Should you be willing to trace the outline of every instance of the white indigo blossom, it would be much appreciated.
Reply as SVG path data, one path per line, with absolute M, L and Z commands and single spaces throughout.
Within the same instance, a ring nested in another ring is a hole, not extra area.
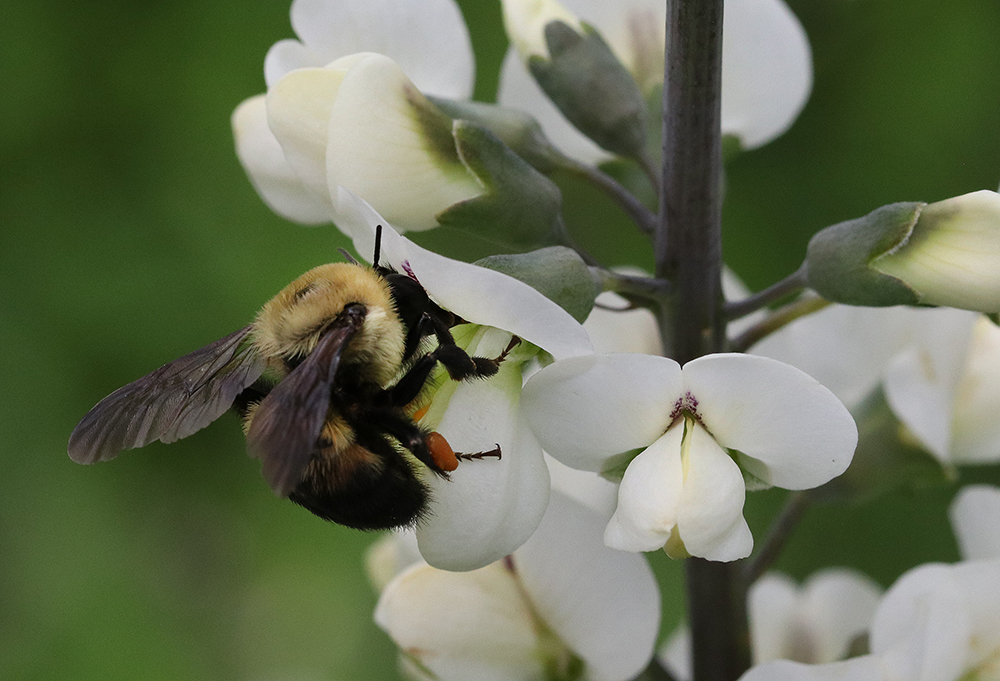
M 283 40 L 273 45 L 265 60 L 265 78 L 269 91 L 296 70 L 305 70 L 312 75 L 288 81 L 282 91 L 286 102 L 306 109 L 284 113 L 286 125 L 290 114 L 308 127 L 286 132 L 279 142 L 264 94 L 247 99 L 233 112 L 232 121 L 237 153 L 256 190 L 273 211 L 286 218 L 306 224 L 319 224 L 332 221 L 335 195 L 330 192 L 345 180 L 339 176 L 330 186 L 326 182 L 325 150 L 312 149 L 312 163 L 303 163 L 304 146 L 326 146 L 326 140 L 339 138 L 335 126 L 343 125 L 338 134 L 346 148 L 332 147 L 332 155 L 351 153 L 351 144 L 371 144 L 372 138 L 356 138 L 363 123 L 378 124 L 358 118 L 359 112 L 343 111 L 349 98 L 341 99 L 340 113 L 332 118 L 331 107 L 340 83 L 336 75 L 315 73 L 339 59 L 364 52 L 382 54 L 394 61 L 405 76 L 403 80 L 382 70 L 364 70 L 354 77 L 375 78 L 384 93 L 360 83 L 348 86 L 348 93 L 367 108 L 381 108 L 386 125 L 407 127 L 407 114 L 399 88 L 410 82 L 416 91 L 437 97 L 463 99 L 471 96 L 475 73 L 474 58 L 468 33 L 457 4 L 452 0 L 294 0 L 291 9 L 292 26 L 301 40 Z M 305 139 L 289 140 L 289 133 Z M 405 167 L 405 156 L 398 162 Z
M 756 148 L 783 134 L 790 127 L 804 106 L 812 87 L 811 49 L 802 26 L 783 0 L 727 0 L 724 10 L 723 42 L 722 133 L 737 137 L 744 148 Z M 531 113 L 540 122 L 548 138 L 565 153 L 586 163 L 608 159 L 608 154 L 575 129 L 541 91 L 525 67 L 518 46 L 528 54 L 540 54 L 539 41 L 541 19 L 565 20 L 563 11 L 544 11 L 553 3 L 524 0 L 505 0 L 505 21 L 512 45 L 503 62 L 498 95 L 499 104 Z M 665 6 L 660 0 L 624 0 L 618 3 L 601 0 L 562 0 L 569 15 L 596 28 L 647 96 L 663 81 Z
M 457 343 L 471 354 L 490 357 L 500 356 L 515 334 L 520 340 L 501 365 L 498 374 L 485 381 L 443 381 L 430 396 L 430 404 L 420 423 L 441 433 L 456 452 L 478 452 L 500 446 L 503 458 L 460 465 L 448 481 L 427 477 L 433 500 L 429 515 L 415 528 L 420 551 L 427 563 L 448 570 L 470 570 L 492 563 L 520 546 L 534 531 L 545 510 L 549 492 L 549 478 L 541 447 L 518 408 L 525 366 L 541 355 L 566 358 L 593 352 L 584 328 L 559 306 L 523 282 L 504 274 L 442 256 L 423 249 L 397 233 L 370 205 L 343 188 L 338 192 L 344 215 L 341 227 L 351 235 L 360 254 L 373 253 L 376 225 L 383 225 L 380 262 L 410 276 L 420 283 L 434 301 L 470 323 L 452 329 Z
M 417 562 L 397 575 L 382 591 L 374 619 L 400 647 L 403 670 L 413 679 L 447 681 L 559 678 L 573 678 L 585 681 L 624 681 L 634 678 L 650 661 L 659 627 L 660 601 L 655 579 L 643 557 L 611 550 L 601 543 L 602 517 L 556 492 L 536 533 L 508 558 L 470 572 L 448 572 Z
M 848 411 L 828 390 L 796 368 L 765 358 L 734 354 L 709 355 L 687 363 L 683 368 L 671 359 L 647 355 L 613 354 L 578 357 L 547 366 L 529 379 L 521 399 L 522 410 L 546 451 L 567 465 L 584 470 L 603 471 L 625 464 L 619 455 L 640 450 L 627 465 L 620 486 L 616 513 L 606 528 L 605 543 L 616 549 L 645 552 L 663 547 L 673 556 L 695 555 L 713 560 L 732 560 L 750 555 L 753 540 L 742 514 L 747 478 L 756 486 L 774 485 L 788 489 L 807 489 L 824 483 L 843 472 L 851 461 L 858 434 Z

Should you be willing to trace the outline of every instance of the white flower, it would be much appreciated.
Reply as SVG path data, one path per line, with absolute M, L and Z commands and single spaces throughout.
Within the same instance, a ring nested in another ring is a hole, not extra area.
M 421 554 L 432 565 L 453 571 L 480 568 L 510 553 L 531 535 L 545 510 L 549 489 L 549 477 L 540 446 L 518 409 L 524 366 L 542 350 L 558 359 L 592 352 L 586 332 L 567 312 L 529 286 L 506 275 L 432 253 L 401 237 L 364 201 L 343 188 L 337 195 L 345 216 L 340 226 L 352 236 L 358 254 L 374 252 L 375 226 L 382 224 L 381 263 L 415 278 L 438 304 L 471 323 L 453 329 L 456 341 L 472 354 L 495 358 L 509 345 L 513 333 L 523 340 L 501 365 L 499 373 L 487 380 L 459 382 L 442 381 L 421 423 L 441 433 L 457 452 L 478 452 L 500 445 L 503 458 L 459 466 L 448 481 L 430 477 L 426 482 L 431 488 L 432 506 L 430 515 L 418 525 L 416 533 Z
M 871 654 L 837 663 L 810 666 L 791 662 L 774 662 L 754 668 L 741 677 L 742 681 L 780 681 L 795 679 L 833 681 L 951 681 L 1000 678 L 1000 563 L 999 559 L 958 563 L 954 565 L 932 564 L 920 566 L 903 575 L 889 590 L 879 605 L 873 620 L 870 639 Z
M 659 624 L 660 600 L 655 580 L 643 557 L 614 551 L 600 543 L 603 520 L 590 510 L 555 493 L 537 532 L 507 559 L 468 573 L 445 572 L 418 562 L 400 574 L 384 589 L 375 612 L 375 620 L 401 648 L 405 669 L 414 678 L 453 681 L 537 679 L 569 669 L 580 671 L 579 678 L 589 681 L 625 681 L 636 676 L 651 659 Z
M 392 58 L 419 92 L 446 98 L 466 98 L 471 95 L 475 69 L 470 40 L 459 10 L 453 0 L 294 0 L 291 10 L 292 24 L 301 41 L 285 40 L 273 45 L 265 61 L 265 77 L 269 89 L 296 69 L 315 70 L 346 56 L 364 52 L 376 52 Z M 268 124 L 268 108 L 263 94 L 244 101 L 233 113 L 232 123 L 238 156 L 260 196 L 275 212 L 294 221 L 310 224 L 329 222 L 333 218 L 330 190 L 322 180 L 326 173 L 322 155 L 311 164 L 302 164 L 302 149 L 292 149 L 292 158 L 286 158 L 287 137 L 281 144 Z M 313 75 L 309 80 L 295 80 L 299 104 L 308 99 L 312 108 L 298 113 L 319 139 L 327 140 L 330 121 L 326 115 L 338 84 L 333 76 Z M 361 83 L 349 88 L 369 106 L 385 107 L 399 90 L 382 93 L 382 99 Z M 392 118 L 392 109 L 381 112 L 390 124 L 405 125 L 406 116 Z M 342 136 L 359 134 L 358 121 L 340 130 Z M 388 84 L 383 73 L 383 86 L 397 87 L 401 80 L 394 76 Z M 347 146 L 360 141 L 347 139 Z
M 617 511 L 606 529 L 605 540 L 610 547 L 633 551 L 649 551 L 665 546 L 672 555 L 694 555 L 716 560 L 731 560 L 749 555 L 753 541 L 742 514 L 746 475 L 759 484 L 806 490 L 841 474 L 851 460 L 858 435 L 849 413 L 828 390 L 797 369 L 766 358 L 732 354 L 709 355 L 680 366 L 671 359 L 646 355 L 608 354 L 572 358 L 546 367 L 527 381 L 521 408 L 546 451 L 567 465 L 584 470 L 601 471 L 615 455 L 641 448 L 625 471 L 619 491 Z
M 834 305 L 790 324 L 752 348 L 752 352 L 784 361 L 805 371 L 831 389 L 846 405 L 854 407 L 881 384 L 891 409 L 923 446 L 943 463 L 980 463 L 1000 460 L 1000 419 L 995 418 L 1000 408 L 1000 330 L 986 318 L 971 312 L 951 309 L 869 308 Z
M 722 123 L 723 133 L 738 137 L 744 148 L 756 148 L 777 137 L 789 128 L 806 102 L 812 85 L 811 53 L 805 33 L 795 16 L 781 0 L 727 0 L 724 11 Z M 641 90 L 646 93 L 663 80 L 665 5 L 660 0 L 624 0 L 620 2 L 606 2 L 602 0 L 563 0 L 566 10 L 599 30 L 622 64 L 632 73 Z M 538 119 L 550 140 L 565 153 L 586 163 L 608 159 L 608 154 L 572 127 L 542 92 L 526 70 L 516 48 L 512 47 L 507 53 L 502 67 L 498 100 L 502 105 L 527 111 Z M 507 20 L 513 44 L 535 45 L 538 41 L 539 22 Z M 529 6 L 528 0 L 503 4 Z M 526 50 L 537 53 L 538 47 Z
M 975 560 L 991 558 L 1000 558 L 1000 488 L 989 485 L 969 485 L 964 487 L 955 498 L 949 510 L 952 527 L 958 543 L 961 554 L 965 560 Z
M 948 306 L 991 313 L 1000 311 L 1000 193 L 982 190 L 927 205 L 921 210 L 917 221 L 904 243 L 871 262 L 872 268 L 901 280 L 917 293 L 921 304 Z
M 845 569 L 828 569 L 813 574 L 801 587 L 784 575 L 769 573 L 753 584 L 748 593 L 748 615 L 750 630 L 752 660 L 755 665 L 779 659 L 810 663 L 832 662 L 846 657 L 854 640 L 868 631 L 882 591 L 872 580 L 857 572 Z M 665 665 L 679 681 L 687 681 L 692 678 L 690 654 L 690 633 L 686 627 L 680 627 L 673 635 L 660 654 Z

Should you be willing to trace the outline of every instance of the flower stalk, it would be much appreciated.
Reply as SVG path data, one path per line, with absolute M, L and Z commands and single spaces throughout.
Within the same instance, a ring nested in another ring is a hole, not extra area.
M 668 0 L 666 16 L 665 74 L 663 93 L 663 164 L 658 221 L 654 242 L 657 277 L 672 282 L 671 290 L 659 312 L 659 325 L 666 354 L 682 364 L 708 353 L 722 351 L 725 341 L 721 285 L 721 89 L 723 0 Z M 692 632 L 695 681 L 735 681 L 749 666 L 749 637 L 744 594 L 738 583 L 739 565 L 689 558 L 686 567 L 689 619 Z

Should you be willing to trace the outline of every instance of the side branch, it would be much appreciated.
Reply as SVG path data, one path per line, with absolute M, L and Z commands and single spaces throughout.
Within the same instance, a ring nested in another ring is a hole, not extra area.
M 616 180 L 596 167 L 568 160 L 561 166 L 566 170 L 584 178 L 596 186 L 617 203 L 636 225 L 641 232 L 647 235 L 651 235 L 655 232 L 657 221 L 656 215 L 648 208 L 633 194 Z
M 724 308 L 726 319 L 731 320 L 738 319 L 781 299 L 795 293 L 807 287 L 807 270 L 804 263 L 797 271 L 767 288 L 738 301 L 727 302 Z

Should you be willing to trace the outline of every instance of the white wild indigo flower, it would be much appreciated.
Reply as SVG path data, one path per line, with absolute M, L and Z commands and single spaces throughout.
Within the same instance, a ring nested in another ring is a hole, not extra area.
M 873 308 L 834 305 L 796 321 L 754 346 L 752 352 L 784 361 L 803 370 L 828 387 L 849 407 L 856 406 L 873 390 L 881 386 L 894 413 L 926 450 L 945 465 L 1000 462 L 1000 372 L 1000 329 L 982 315 L 962 310 L 899 307 Z
M 855 571 L 846 569 L 826 569 L 814 574 L 800 586 L 787 576 L 777 573 L 768 573 L 755 582 L 748 592 L 748 616 L 750 631 L 752 662 L 756 664 L 782 659 L 815 664 L 845 659 L 856 640 L 867 633 L 882 591 L 871 579 Z M 677 629 L 660 652 L 660 659 L 677 681 L 689 681 L 693 676 L 691 666 L 690 633 L 685 625 Z
M 451 474 L 451 482 L 428 476 L 433 502 L 428 516 L 415 528 L 420 551 L 427 563 L 448 570 L 469 570 L 485 566 L 512 552 L 531 535 L 544 513 L 549 493 L 549 477 L 541 448 L 518 408 L 525 366 L 543 353 L 557 359 L 589 353 L 593 350 L 584 328 L 558 305 L 524 283 L 505 274 L 441 256 L 420 247 L 396 233 L 370 205 L 343 188 L 339 192 L 344 218 L 340 226 L 353 237 L 357 253 L 373 253 L 376 225 L 383 225 L 380 262 L 410 276 L 420 283 L 434 301 L 470 323 L 452 329 L 457 343 L 471 354 L 495 358 L 507 348 L 514 334 L 521 339 L 501 365 L 498 374 L 486 380 L 458 382 L 444 379 L 431 395 L 430 405 L 420 423 L 441 433 L 456 452 L 480 452 L 500 445 L 502 458 L 464 464 Z
M 551 0 L 504 0 L 505 22 L 512 45 L 503 62 L 497 102 L 533 114 L 541 124 L 548 138 L 565 153 L 587 163 L 609 159 L 609 154 L 576 130 L 547 98 L 523 65 L 532 54 L 543 56 L 548 52 L 540 35 L 545 22 L 556 19 L 578 26 L 581 20 L 598 30 L 645 95 L 650 95 L 663 80 L 665 5 L 659 0 L 623 0 L 615 3 L 602 0 L 563 0 L 561 8 Z M 724 10 L 723 42 L 722 133 L 737 137 L 744 149 L 758 148 L 787 131 L 804 106 L 812 87 L 812 69 L 810 45 L 801 24 L 782 0 L 727 0 Z
M 975 560 L 1000 558 L 1000 488 L 990 485 L 966 485 L 956 496 L 949 510 L 949 514 L 952 526 L 962 557 L 966 560 Z
M 528 379 L 521 401 L 522 410 L 546 451 L 571 467 L 595 472 L 624 468 L 616 513 L 606 528 L 605 541 L 610 547 L 630 551 L 650 551 L 663 547 L 673 556 L 693 555 L 723 562 L 749 556 L 754 542 L 742 514 L 747 478 L 756 487 L 773 485 L 789 489 L 806 489 L 825 483 L 845 470 L 851 460 L 858 435 L 849 413 L 831 392 L 799 370 L 771 359 L 735 354 L 708 355 L 681 366 L 668 358 L 631 354 L 608 354 L 572 358 L 550 365 Z
M 605 548 L 600 538 L 605 519 L 555 491 L 545 515 L 534 535 L 507 558 L 474 571 L 457 573 L 436 569 L 418 561 L 407 567 L 400 563 L 394 550 L 381 545 L 370 564 L 383 576 L 396 565 L 402 571 L 384 586 L 374 619 L 400 647 L 402 669 L 413 679 L 447 681 L 572 678 L 588 681 L 627 681 L 643 670 L 652 656 L 660 620 L 660 598 L 656 582 L 643 557 Z M 388 558 L 389 565 L 377 565 Z
M 299 112 L 285 110 L 280 121 L 272 122 L 265 94 L 246 99 L 233 113 L 232 124 L 238 155 L 256 190 L 274 212 L 296 222 L 315 225 L 332 221 L 336 184 L 326 184 L 326 154 L 315 146 L 325 146 L 324 140 L 348 137 L 330 150 L 332 155 L 355 152 L 352 146 L 372 144 L 372 138 L 351 138 L 366 133 L 364 125 L 384 124 L 397 129 L 414 125 L 400 89 L 411 83 L 418 92 L 445 98 L 465 99 L 471 95 L 475 76 L 474 58 L 468 33 L 457 4 L 452 0 L 294 0 L 291 9 L 292 26 L 301 40 L 282 40 L 272 46 L 265 60 L 265 80 L 269 91 L 292 72 L 303 68 L 309 75 L 285 83 L 280 99 L 283 104 L 308 108 Z M 385 69 L 362 69 L 351 80 L 374 78 L 376 82 L 349 83 L 337 112 L 330 111 L 343 75 L 315 72 L 342 58 L 364 52 L 384 55 L 392 59 L 405 75 L 403 79 Z M 382 109 L 376 121 L 363 120 L 364 113 L 343 111 L 349 98 L 359 99 L 362 107 Z M 414 172 L 419 168 L 405 169 L 406 160 L 421 161 L 405 155 L 399 159 L 401 171 Z M 288 131 L 287 126 L 296 117 L 307 129 Z M 364 158 L 369 162 L 378 157 L 376 152 L 393 154 L 383 148 Z M 284 135 L 278 138 L 272 126 L 283 124 Z M 350 186 L 342 176 L 335 181 Z

